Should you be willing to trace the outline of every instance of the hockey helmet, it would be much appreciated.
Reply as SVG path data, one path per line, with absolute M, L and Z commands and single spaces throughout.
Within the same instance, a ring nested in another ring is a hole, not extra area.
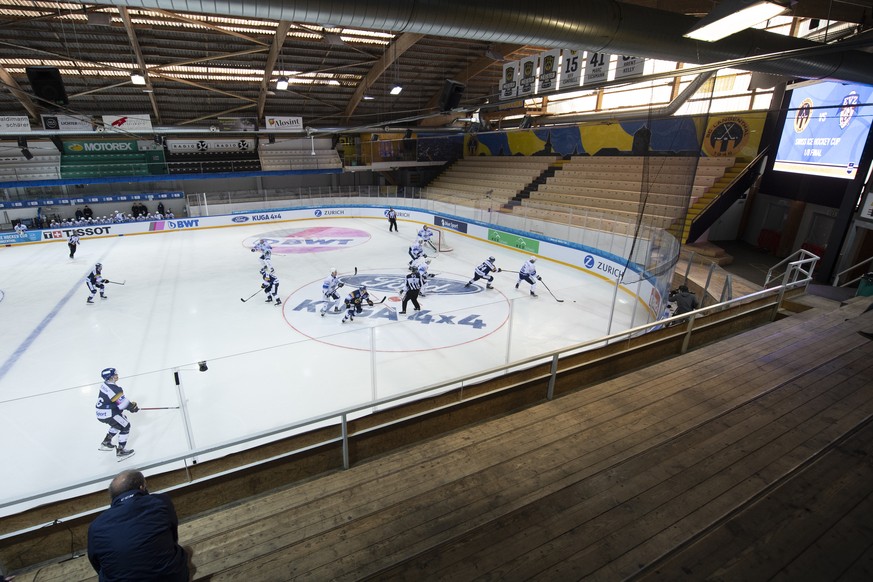
M 362 291 L 366 291 L 367 288 L 366 285 L 361 285 L 360 290 Z
M 334 276 L 336 276 L 338 272 L 336 267 L 331 267 L 330 274 Z
M 536 257 L 532 256 L 529 258 L 529 262 L 533 263 L 536 262 Z
M 115 368 L 111 367 L 102 370 L 101 375 L 101 376 L 104 380 L 108 380 L 113 377 L 117 375 L 117 372 Z
M 497 261 L 496 260 L 495 257 L 491 256 L 489 256 L 488 261 L 493 262 Z
M 102 270 L 102 264 L 100 263 L 96 263 L 95 268 L 98 272 Z

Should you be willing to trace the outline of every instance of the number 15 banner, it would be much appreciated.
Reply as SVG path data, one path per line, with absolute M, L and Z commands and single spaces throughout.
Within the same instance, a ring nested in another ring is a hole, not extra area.
M 583 50 L 562 49 L 563 59 L 561 63 L 560 76 L 560 89 L 566 89 L 580 86 L 581 76 L 584 68 L 583 55 Z

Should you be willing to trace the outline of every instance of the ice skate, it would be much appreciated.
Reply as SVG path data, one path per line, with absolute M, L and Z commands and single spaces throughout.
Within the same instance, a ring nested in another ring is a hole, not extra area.
M 320 316 L 323 317 L 324 317 L 325 313 L 326 312 L 322 310 L 320 313 Z
M 88 297 L 86 301 L 87 304 L 93 304 L 94 302 L 92 297 Z
M 519 287 L 519 283 L 516 283 L 515 285 L 515 289 L 518 289 Z
M 128 449 L 121 447 L 116 450 L 117 460 L 120 462 L 132 456 L 135 452 L 133 449 Z
M 538 297 L 538 296 L 535 292 L 531 291 L 530 294 L 533 297 Z
M 269 295 L 265 301 L 265 302 L 270 303 L 274 302 L 273 301 L 272 297 L 270 296 Z
M 103 451 L 117 450 L 116 449 L 116 447 L 112 444 L 111 440 L 104 440 L 100 445 L 98 449 L 98 450 Z
M 406 311 L 399 311 L 401 312 L 397 312 L 401 315 L 405 315 L 406 313 Z
M 469 282 L 465 284 L 465 288 L 467 288 L 471 286 L 472 282 Z
M 104 294 L 100 294 L 101 299 L 108 299 L 108 296 Z
M 490 283 L 486 285 L 487 290 L 488 289 L 492 289 L 494 288 Z
M 280 298 L 276 298 L 275 301 L 275 305 L 280 305 L 282 303 Z

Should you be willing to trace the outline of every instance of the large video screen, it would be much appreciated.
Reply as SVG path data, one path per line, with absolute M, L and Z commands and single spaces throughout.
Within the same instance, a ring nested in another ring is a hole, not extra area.
M 774 170 L 847 179 L 855 178 L 859 161 L 870 129 L 873 112 L 870 102 L 873 87 L 859 84 L 845 84 L 829 81 L 793 89 L 788 111 L 773 166 Z

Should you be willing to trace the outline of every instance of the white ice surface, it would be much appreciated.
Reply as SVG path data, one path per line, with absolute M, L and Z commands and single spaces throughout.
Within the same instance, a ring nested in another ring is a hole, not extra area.
M 608 282 L 541 258 L 538 271 L 561 304 L 540 283 L 537 298 L 530 297 L 526 282 L 515 290 L 516 274 L 496 273 L 494 289 L 470 295 L 430 293 L 421 302 L 431 319 L 401 317 L 395 294 L 353 322 L 341 324 L 341 314 L 321 317 L 304 306 L 320 299 L 321 282 L 332 266 L 347 274 L 357 267 L 359 276 L 405 274 L 408 246 L 419 224 L 400 222 L 401 233 L 388 233 L 383 221 L 357 218 L 246 226 L 84 240 L 74 260 L 69 260 L 65 243 L 52 243 L 0 249 L 0 281 L 3 340 L 0 344 L 0 426 L 4 427 L 0 453 L 12 478 L 4 480 L 0 503 L 90 480 L 107 479 L 122 468 L 131 468 L 206 447 L 455 378 L 607 334 L 614 287 Z M 246 246 L 265 233 L 319 225 L 358 229 L 371 235 L 363 244 L 326 252 L 273 254 L 283 306 L 266 305 L 260 293 L 247 303 L 239 301 L 260 289 L 259 262 Z M 94 408 L 102 368 L 117 367 L 124 393 L 144 407 L 185 407 L 128 414 L 133 426 L 129 443 L 137 455 L 118 464 L 113 453 L 96 450 L 106 428 L 95 419 Z M 441 280 L 467 283 L 477 263 L 494 254 L 498 266 L 517 271 L 528 256 L 516 250 L 450 233 L 452 252 L 439 254 L 429 269 Z M 108 299 L 87 306 L 84 278 L 96 262 L 104 263 L 103 276 L 126 285 L 107 284 Z M 612 332 L 630 327 L 634 305 L 630 297 L 621 293 Z M 208 361 L 208 373 L 195 370 L 199 360 Z M 175 386 L 173 370 L 180 369 L 181 388 Z M 0 510 L 0 515 L 24 508 L 20 505 Z

